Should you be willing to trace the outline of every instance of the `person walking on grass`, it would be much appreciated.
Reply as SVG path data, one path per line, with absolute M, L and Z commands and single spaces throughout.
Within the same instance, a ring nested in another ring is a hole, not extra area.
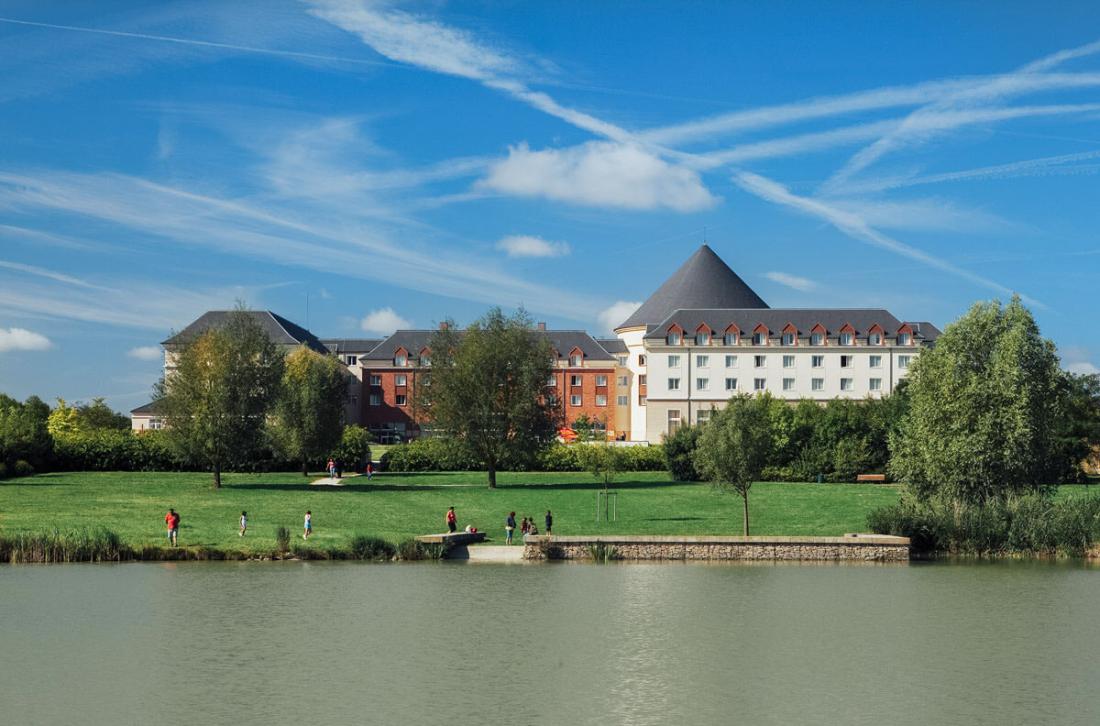
M 454 506 L 450 506 L 446 515 L 446 522 L 449 532 L 452 533 L 456 532 L 457 522 L 455 510 Z
M 178 531 L 180 519 L 180 515 L 175 510 L 170 508 L 169 512 L 165 515 L 165 522 L 167 526 L 167 537 L 172 547 L 176 547 L 178 539 Z
M 242 511 L 241 513 L 239 525 L 240 526 L 239 535 L 241 538 L 245 535 L 247 528 L 247 515 L 246 511 Z
M 307 540 L 312 533 L 312 518 L 311 511 L 307 510 L 305 514 L 304 521 L 304 525 L 303 540 Z
M 506 529 L 506 545 L 512 545 L 513 541 L 513 535 L 516 528 L 515 512 L 513 510 L 506 519 L 505 531 Z
M 372 480 L 374 471 L 372 462 L 368 461 L 366 465 L 366 474 L 368 478 L 368 481 Z
M 547 509 L 545 516 L 545 534 L 548 535 L 552 534 L 553 517 L 551 511 Z

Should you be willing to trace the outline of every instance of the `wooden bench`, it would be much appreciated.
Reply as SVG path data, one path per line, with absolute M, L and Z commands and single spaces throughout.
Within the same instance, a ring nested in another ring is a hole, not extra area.
M 857 482 L 871 482 L 884 483 L 886 480 L 886 474 L 859 474 L 857 477 Z

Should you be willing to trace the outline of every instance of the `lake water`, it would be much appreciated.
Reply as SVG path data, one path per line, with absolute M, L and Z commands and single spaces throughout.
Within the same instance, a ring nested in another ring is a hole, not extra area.
M 9 724 L 408 724 L 439 723 L 530 724 L 1100 724 L 1100 571 L 1076 563 L 1010 563 L 871 566 L 699 564 L 551 565 L 284 563 L 205 563 L 43 566 L 0 566 L 0 715 Z

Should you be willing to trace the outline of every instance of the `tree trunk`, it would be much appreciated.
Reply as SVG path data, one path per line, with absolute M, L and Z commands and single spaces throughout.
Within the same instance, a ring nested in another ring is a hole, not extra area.
M 302 477 L 308 477 L 309 472 L 308 471 L 308 463 L 305 457 L 303 457 L 302 462 Z
M 496 489 L 496 471 L 495 464 L 490 463 L 488 466 L 488 485 L 490 489 Z
M 221 469 L 220 464 L 215 464 L 213 468 L 213 472 L 214 478 L 213 486 L 216 490 L 221 488 Z
M 749 507 L 748 492 L 746 491 L 742 494 L 743 498 L 743 532 L 744 536 L 749 536 Z

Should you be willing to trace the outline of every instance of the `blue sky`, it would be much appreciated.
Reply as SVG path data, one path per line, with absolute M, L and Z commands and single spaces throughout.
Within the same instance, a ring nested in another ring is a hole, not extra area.
M 98 3 L 6 1 L 0 13 L 0 391 L 84 400 L 101 394 L 121 410 L 143 403 L 161 368 L 157 343 L 207 309 L 231 307 L 237 298 L 307 324 L 320 336 L 366 337 L 451 317 L 467 322 L 492 305 L 522 306 L 552 326 L 604 331 L 622 319 L 705 239 L 774 307 L 886 307 L 899 317 L 948 324 L 976 300 L 1022 294 L 1072 370 L 1093 372 L 1100 363 L 1096 326 L 1100 272 L 1100 23 L 1092 3 L 516 3 L 232 2 Z

